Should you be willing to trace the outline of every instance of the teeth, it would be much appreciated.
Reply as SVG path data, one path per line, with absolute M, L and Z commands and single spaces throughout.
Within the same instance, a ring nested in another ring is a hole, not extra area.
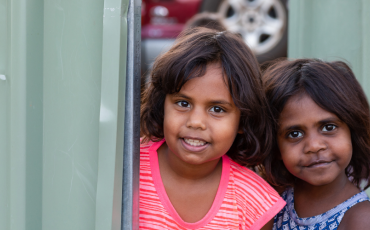
M 184 141 L 188 144 L 192 145 L 193 146 L 202 146 L 206 144 L 206 142 L 198 140 L 190 139 L 184 139 Z

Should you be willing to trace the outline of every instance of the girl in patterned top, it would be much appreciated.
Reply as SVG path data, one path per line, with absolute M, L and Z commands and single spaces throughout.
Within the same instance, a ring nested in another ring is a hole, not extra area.
M 277 192 L 260 177 L 246 167 L 261 164 L 271 148 L 272 134 L 272 126 L 267 113 L 267 103 L 264 96 L 258 63 L 250 50 L 240 37 L 229 32 L 220 32 L 204 28 L 196 28 L 184 32 L 171 49 L 156 60 L 152 70 L 150 84 L 144 93 L 141 111 L 141 132 L 144 136 L 141 143 L 140 164 L 140 202 L 139 225 L 141 229 L 271 229 L 273 218 L 285 204 Z
M 282 195 L 287 203 L 286 207 L 275 217 L 273 229 L 295 229 L 299 230 L 314 229 L 369 229 L 370 223 L 370 204 L 368 196 L 361 190 L 369 187 L 370 167 L 370 122 L 369 107 L 365 94 L 350 68 L 341 61 L 331 62 L 309 59 L 290 60 L 277 62 L 266 69 L 263 75 L 263 81 L 266 95 L 276 123 L 275 128 L 276 138 L 272 153 L 265 162 L 265 167 L 267 178 L 273 184 L 279 186 L 289 186 Z

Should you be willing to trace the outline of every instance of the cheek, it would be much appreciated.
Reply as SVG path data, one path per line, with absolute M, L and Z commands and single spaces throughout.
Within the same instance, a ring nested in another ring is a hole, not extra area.
M 165 138 L 168 139 L 169 137 L 168 135 L 173 133 L 176 128 L 178 119 L 173 119 L 177 117 L 173 108 L 170 107 L 172 106 L 167 104 L 169 103 L 167 102 L 164 107 L 164 114 L 163 127 Z
M 349 132 L 344 134 L 339 138 L 339 137 L 331 142 L 330 141 L 330 146 L 332 149 L 333 154 L 338 155 L 336 156 L 342 166 L 343 167 L 347 167 L 350 162 L 351 159 L 353 154 L 353 149 L 351 137 Z
M 277 137 L 277 142 L 278 148 L 280 152 L 280 159 L 283 159 L 283 155 L 286 155 L 288 150 L 290 149 L 288 147 L 287 149 L 287 144 L 285 142 L 283 138 L 279 137 Z
M 282 157 L 282 160 L 284 164 L 288 171 L 294 174 L 293 172 L 293 168 L 295 167 L 297 163 L 293 157 Z
M 213 126 L 209 126 L 212 131 L 212 133 L 217 134 L 218 138 L 221 139 L 225 140 L 226 139 L 230 139 L 234 140 L 239 130 L 239 123 L 237 119 L 230 119 L 230 120 L 222 122 L 223 123 L 217 122 L 213 122 L 215 123 L 211 125 Z
M 280 158 L 283 162 L 286 168 L 292 173 L 293 168 L 297 165 L 299 161 L 298 156 L 299 158 L 299 154 L 297 154 L 299 150 L 293 147 L 286 144 L 282 144 L 280 143 L 279 145 L 280 155 L 281 153 Z
M 343 130 L 341 138 L 336 142 L 340 144 L 333 143 L 332 146 L 336 146 L 336 151 L 342 152 L 341 153 L 341 157 L 345 160 L 344 164 L 346 164 L 345 167 L 347 167 L 351 160 L 353 153 L 353 147 L 352 142 L 351 133 L 348 127 L 349 126 L 345 126 L 344 128 L 343 126 Z
M 163 126 L 164 131 L 165 135 L 169 133 L 173 133 L 178 128 L 179 124 L 180 117 L 173 114 L 173 111 L 169 110 L 170 111 L 165 111 Z
M 349 143 L 345 146 L 344 146 L 340 149 L 338 150 L 341 150 L 342 154 L 343 164 L 346 164 L 343 166 L 347 167 L 349 164 L 351 160 L 353 153 L 352 145 L 353 144 Z

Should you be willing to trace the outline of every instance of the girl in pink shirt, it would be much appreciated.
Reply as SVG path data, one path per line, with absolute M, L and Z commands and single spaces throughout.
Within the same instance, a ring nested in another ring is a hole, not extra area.
M 177 40 L 174 46 L 155 61 L 151 75 L 150 84 L 144 93 L 141 111 L 141 132 L 143 136 L 141 145 L 140 166 L 140 229 L 272 229 L 272 219 L 285 204 L 276 191 L 257 175 L 244 166 L 260 165 L 270 150 L 272 141 L 271 124 L 268 119 L 267 106 L 263 92 L 258 64 L 253 54 L 240 37 L 229 32 L 219 32 L 203 28 L 196 28 L 184 32 Z

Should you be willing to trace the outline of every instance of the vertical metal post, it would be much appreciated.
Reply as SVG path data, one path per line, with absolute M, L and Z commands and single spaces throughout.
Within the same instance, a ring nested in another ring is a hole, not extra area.
M 126 72 L 125 121 L 124 144 L 123 169 L 122 203 L 121 226 L 121 230 L 135 229 L 139 229 L 139 170 L 140 148 L 139 144 L 140 138 L 140 80 L 141 74 L 140 70 L 141 50 L 141 0 L 130 0 L 129 4 L 127 20 L 128 29 L 127 36 L 127 67 Z

